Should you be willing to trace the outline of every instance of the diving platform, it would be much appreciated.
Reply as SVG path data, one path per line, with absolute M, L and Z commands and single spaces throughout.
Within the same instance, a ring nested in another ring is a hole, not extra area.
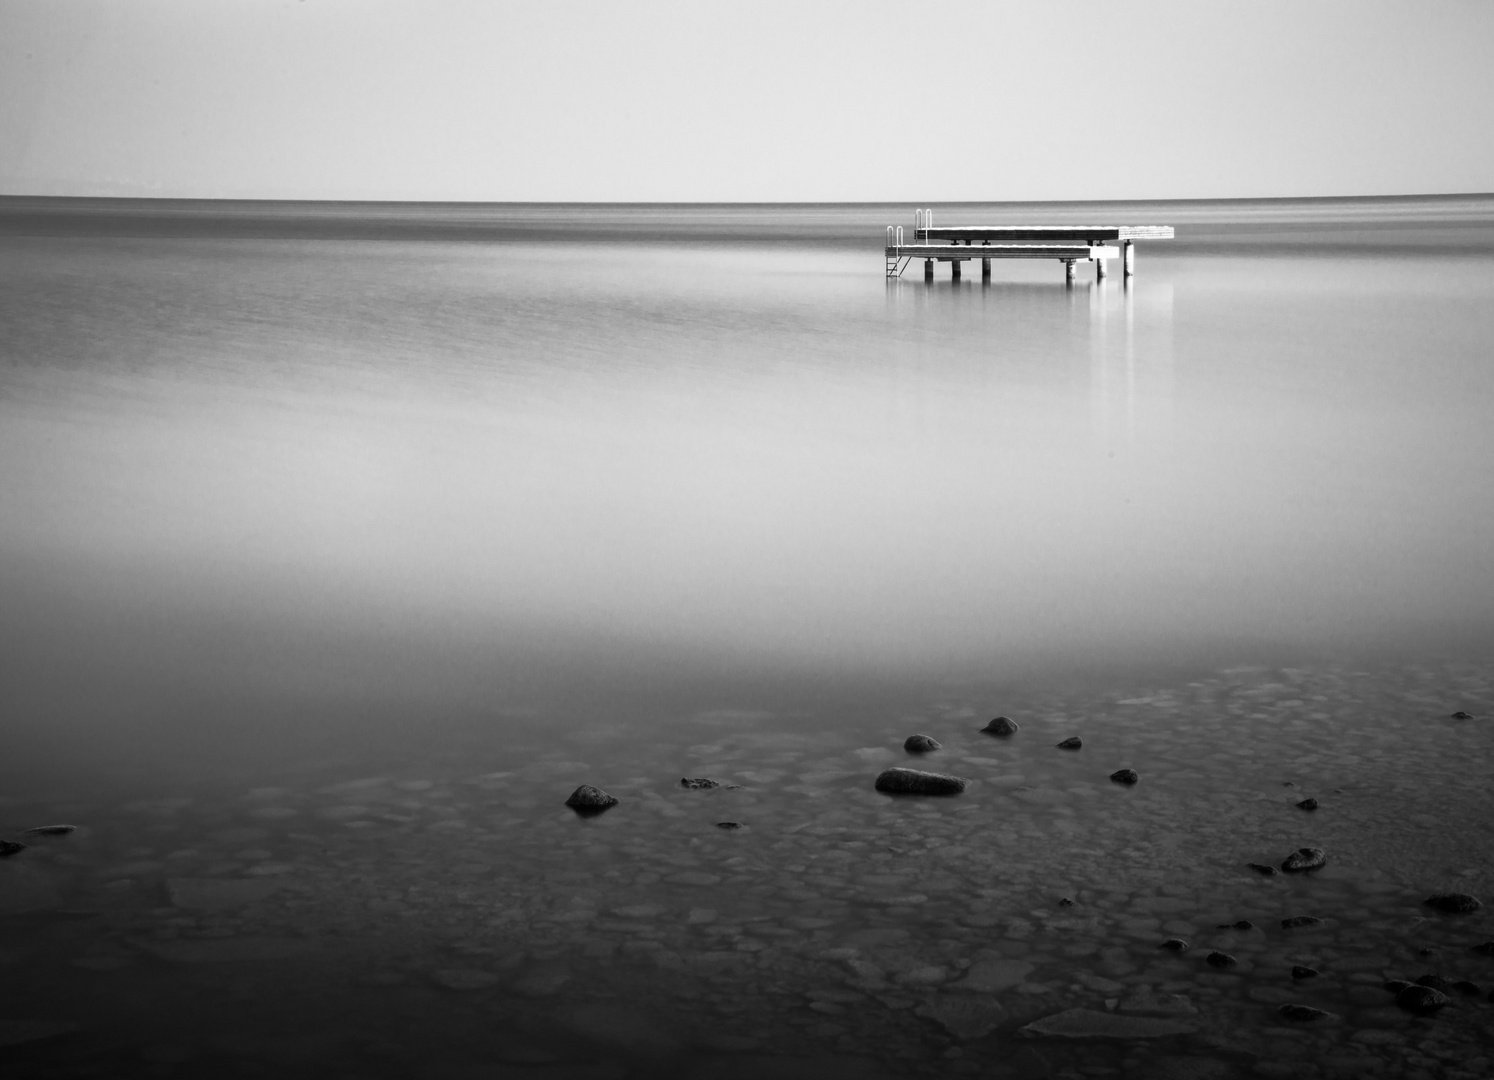
M 1120 257 L 1124 276 L 1129 279 L 1135 272 L 1134 241 L 1170 239 L 1175 235 L 1172 226 L 1148 225 L 1051 225 L 989 226 L 976 225 L 934 226 L 932 210 L 916 210 L 911 243 L 906 241 L 903 226 L 887 226 L 886 277 L 897 279 L 914 259 L 925 260 L 925 280 L 932 280 L 934 261 L 949 262 L 953 280 L 961 278 L 961 263 L 978 258 L 982 261 L 982 280 L 991 278 L 990 259 L 1051 258 L 1064 262 L 1066 284 L 1074 283 L 1076 262 L 1094 262 L 1097 280 L 1105 280 L 1107 261 Z

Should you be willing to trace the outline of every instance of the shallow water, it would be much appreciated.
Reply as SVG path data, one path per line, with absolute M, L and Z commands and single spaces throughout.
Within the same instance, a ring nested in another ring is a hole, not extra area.
M 1418 902 L 1439 889 L 1490 895 L 1488 757 L 1494 576 L 1489 546 L 1494 248 L 1487 206 L 1301 209 L 1178 206 L 1179 242 L 1142 245 L 1138 279 L 1064 288 L 1054 266 L 998 263 L 992 283 L 882 279 L 869 208 L 607 218 L 612 243 L 582 247 L 563 211 L 500 222 L 479 242 L 237 234 L 229 227 L 58 226 L 0 214 L 0 459 L 5 835 L 60 819 L 83 827 L 0 862 L 2 1018 L 75 1023 L 82 1030 L 0 1051 L 36 1075 L 681 1076 L 706 1075 L 1461 1075 L 1487 1074 L 1489 1004 L 1468 999 L 1429 1022 L 1393 1010 L 1379 982 L 1435 970 L 1491 985 L 1487 916 L 1435 917 Z M 1184 1020 L 1190 1033 L 1099 1044 L 1019 1035 L 1026 1023 L 1073 1007 Z M 930 763 L 976 780 L 954 800 L 886 799 L 870 787 L 915 730 L 945 742 Z M 1309 881 L 1247 871 L 1310 843 L 1331 857 Z M 582 781 L 623 800 L 585 821 L 559 804 Z M 1274 1015 L 1282 1001 L 1314 1003 L 1340 1019 L 1297 1026 Z M 1024 725 L 1009 741 L 977 733 L 999 711 Z M 679 776 L 713 776 L 739 788 L 684 792 Z M 1209 947 L 1241 959 L 1227 974 L 1202 964 Z M 1280 931 L 1295 913 L 1327 918 L 1316 931 Z M 1133 790 L 1105 779 L 1125 765 L 1143 776 Z M 1155 948 L 1168 935 L 1194 943 L 1181 958 Z M 1293 962 L 1324 974 L 1293 987 Z

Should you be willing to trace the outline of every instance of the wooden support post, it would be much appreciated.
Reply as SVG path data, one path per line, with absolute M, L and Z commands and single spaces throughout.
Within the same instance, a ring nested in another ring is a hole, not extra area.
M 983 282 L 989 281 L 991 277 L 991 260 L 988 258 L 982 258 L 981 262 L 982 278 Z
M 952 281 L 958 282 L 961 278 L 961 260 L 957 259 L 951 260 L 952 274 Z
M 1106 259 L 1096 259 L 1096 280 L 1101 281 L 1105 280 L 1107 273 Z
M 1124 278 L 1128 279 L 1135 275 L 1135 264 L 1134 243 L 1129 240 L 1123 241 L 1123 274 Z
M 1075 260 L 1071 259 L 1063 259 L 1065 270 L 1065 282 L 1066 286 L 1072 286 L 1075 281 Z
M 931 259 L 925 259 L 924 276 L 925 281 L 931 283 L 934 279 L 934 261 Z

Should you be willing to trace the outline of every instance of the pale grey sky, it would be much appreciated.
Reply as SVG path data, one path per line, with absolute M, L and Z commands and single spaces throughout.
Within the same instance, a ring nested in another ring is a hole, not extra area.
M 886 3 L 876 0 L 775 2 L 387 0 L 0 0 L 0 194 L 127 195 L 379 199 L 681 201 L 962 200 L 1225 197 L 1494 191 L 1494 3 L 1483 0 L 1222 3 L 1202 0 Z

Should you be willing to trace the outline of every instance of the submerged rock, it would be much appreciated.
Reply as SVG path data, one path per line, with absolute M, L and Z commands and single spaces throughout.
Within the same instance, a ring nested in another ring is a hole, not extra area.
M 1452 983 L 1450 989 L 1455 990 L 1464 995 L 1473 996 L 1482 994 L 1482 989 L 1478 984 L 1468 980 L 1460 980 Z
M 66 835 L 76 831 L 77 827 L 69 824 L 58 824 L 30 828 L 24 831 L 22 835 L 45 836 L 57 836 Z
M 941 749 L 941 744 L 932 738 L 922 734 L 915 734 L 906 739 L 904 745 L 905 751 L 916 753 L 925 753 Z
M 1276 867 L 1265 864 L 1251 862 L 1247 864 L 1248 868 L 1264 876 L 1276 876 L 1279 872 Z
M 914 1010 L 915 1014 L 934 1021 L 959 1041 L 984 1038 L 1006 1019 L 1006 1011 L 995 999 L 984 995 L 979 996 L 965 995 L 958 997 L 942 994 L 932 998 Z
M 1452 1002 L 1446 994 L 1427 986 L 1413 984 L 1405 987 L 1396 994 L 1395 1003 L 1398 1007 L 1419 1015 L 1431 1015 Z
M 1471 947 L 1470 951 L 1476 954 L 1486 956 L 1494 956 L 1494 939 Z
M 715 824 L 718 829 L 729 830 L 736 830 L 743 827 L 742 822 L 732 821 L 722 821 Z
M 721 786 L 721 782 L 708 778 L 681 778 L 680 783 L 681 787 L 688 789 L 695 790 L 713 789 Z
M 1238 962 L 1232 955 L 1218 951 L 1211 951 L 1205 958 L 1205 962 L 1212 967 L 1220 969 L 1228 969 L 1237 966 Z
M 968 779 L 956 776 L 929 772 L 907 768 L 895 767 L 883 771 L 874 782 L 876 790 L 887 793 L 937 795 L 953 795 L 963 792 L 969 783 Z
M 565 805 L 584 815 L 599 813 L 619 803 L 617 798 L 594 786 L 587 784 L 581 784 L 566 801 Z
M 1286 873 L 1298 873 L 1316 870 L 1326 865 L 1326 854 L 1321 848 L 1303 847 L 1288 856 L 1281 864 L 1281 870 Z
M 1077 750 L 1082 748 L 1083 743 L 1081 738 L 1077 736 L 1073 736 L 1065 739 L 1057 744 L 1057 748 L 1068 750 Z
M 1139 775 L 1132 769 L 1127 768 L 1118 770 L 1110 775 L 1109 779 L 1113 782 L 1128 785 L 1135 785 L 1139 780 Z
M 1303 980 L 1317 977 L 1321 974 L 1317 969 L 1302 965 L 1294 965 L 1291 970 L 1291 977 L 1295 980 Z
M 1297 808 L 1307 811 L 1316 810 L 1319 806 L 1318 799 L 1310 797 L 1295 804 Z
M 1186 1020 L 1145 1017 L 1078 1008 L 1073 1008 L 1032 1022 L 1019 1030 L 1022 1035 L 1073 1038 L 1113 1038 L 1122 1039 L 1158 1037 L 1191 1033 L 1195 1026 Z
M 1310 1022 L 1334 1017 L 1331 1013 L 1309 1006 L 1289 1003 L 1281 1005 L 1277 1011 L 1279 1015 L 1286 1019 L 1299 1022 Z
M 1321 926 L 1324 922 L 1321 918 L 1310 916 L 1297 916 L 1282 919 L 1280 923 L 1281 927 L 1288 930 Z
M 1033 968 L 1032 963 L 1011 959 L 987 959 L 975 960 L 963 979 L 949 987 L 953 990 L 990 993 L 1006 990 L 1025 981 Z
M 1409 980 L 1387 980 L 1382 985 L 1383 989 L 1392 994 L 1397 994 L 1401 991 L 1413 985 Z
M 1217 929 L 1228 929 L 1240 931 L 1247 931 L 1255 929 L 1254 924 L 1248 920 L 1238 920 L 1236 922 L 1218 925 Z
M 13 856 L 26 849 L 28 845 L 14 841 L 4 840 L 0 840 L 0 857 L 8 857 Z
M 1008 717 L 1002 715 L 992 719 L 981 731 L 985 733 L 1001 736 L 1007 736 L 1013 734 L 1019 730 L 1019 725 Z
M 1479 910 L 1483 906 L 1480 900 L 1468 894 L 1451 892 L 1435 894 L 1425 899 L 1423 904 L 1441 912 L 1451 914 L 1464 914 Z
M 1453 987 L 1454 980 L 1439 973 L 1427 973 L 1415 979 L 1413 984 L 1431 988 L 1444 993 Z
M 1057 903 L 1061 907 L 1070 907 L 1075 905 L 1076 901 L 1069 897 L 1065 896 L 1060 898 Z
M 1188 943 L 1184 940 L 1179 938 L 1170 938 L 1160 944 L 1159 948 L 1165 949 L 1173 952 L 1180 953 L 1186 952 L 1190 947 Z
M 1451 718 L 1463 720 L 1475 718 L 1473 715 L 1463 710 L 1459 710 L 1451 714 Z

